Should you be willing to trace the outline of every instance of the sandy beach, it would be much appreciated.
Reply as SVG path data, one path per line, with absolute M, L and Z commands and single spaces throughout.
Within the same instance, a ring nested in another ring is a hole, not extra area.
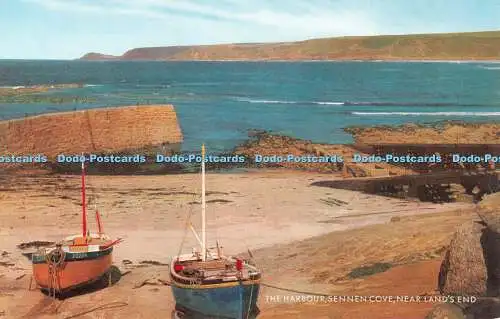
M 0 291 L 0 311 L 6 318 L 35 317 L 31 311 L 54 318 L 69 318 L 73 314 L 103 304 L 116 301 L 127 302 L 128 306 L 110 310 L 98 310 L 80 318 L 120 318 L 125 312 L 128 318 L 166 318 L 173 307 L 169 287 L 159 284 L 157 279 L 168 280 L 168 267 L 162 266 L 183 247 L 186 252 L 196 245 L 189 231 L 183 244 L 186 219 L 191 212 L 194 226 L 199 228 L 200 208 L 199 202 L 200 180 L 199 173 L 158 176 L 88 176 L 89 199 L 96 198 L 106 231 L 110 236 L 125 239 L 114 252 L 114 262 L 126 275 L 114 286 L 95 293 L 82 295 L 62 301 L 56 313 L 47 307 L 44 295 L 36 290 L 28 291 L 31 265 L 16 245 L 33 241 L 55 241 L 80 231 L 80 193 L 78 176 L 26 176 L 6 175 L 2 177 L 0 217 L 1 252 L 0 277 L 3 287 Z M 450 233 L 458 219 L 465 218 L 458 211 L 470 209 L 472 204 L 462 203 L 436 204 L 371 195 L 347 190 L 310 186 L 315 182 L 336 179 L 334 175 L 275 170 L 236 174 L 207 174 L 207 198 L 208 238 L 215 244 L 216 238 L 221 241 L 227 253 L 243 253 L 250 249 L 265 272 L 264 283 L 332 294 L 332 282 L 346 275 L 349 269 L 378 260 L 377 255 L 370 254 L 365 239 L 374 235 L 378 241 L 391 234 L 381 229 L 369 228 L 390 226 L 392 221 L 407 218 L 418 228 L 416 244 L 424 233 L 445 227 Z M 335 246 L 342 243 L 339 251 L 328 252 L 331 273 L 327 276 L 329 281 L 318 280 L 323 275 L 296 266 L 306 261 L 323 260 L 310 252 L 322 250 L 321 245 Z M 398 226 L 393 243 L 399 243 L 392 249 L 382 249 L 387 253 L 407 249 L 409 255 L 418 253 L 409 237 L 407 244 L 398 241 L 406 227 Z M 286 305 L 266 304 L 266 297 L 273 289 L 264 287 L 261 299 L 262 318 L 275 317 L 277 311 Z M 445 232 L 441 243 L 435 239 L 422 247 L 421 252 L 437 250 L 450 235 Z M 460 217 L 441 226 L 441 214 L 454 214 Z M 436 216 L 439 221 L 434 228 L 426 227 L 426 216 Z M 416 261 L 409 257 L 399 260 L 402 265 Z M 334 236 L 326 242 L 318 236 Z M 342 251 L 342 263 L 334 256 Z M 307 318 L 299 309 L 297 318 Z M 147 284 L 141 288 L 133 289 L 146 280 Z M 420 215 L 423 222 L 412 221 Z M 351 240 L 349 249 L 346 240 Z M 277 265 L 288 265 L 283 269 Z

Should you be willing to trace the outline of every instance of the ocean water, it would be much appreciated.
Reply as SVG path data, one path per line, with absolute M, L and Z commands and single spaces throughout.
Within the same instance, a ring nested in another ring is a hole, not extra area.
M 185 140 L 182 147 L 184 151 L 198 150 L 202 141 L 214 152 L 228 150 L 247 139 L 248 131 L 254 129 L 268 130 L 318 142 L 337 143 L 351 143 L 351 136 L 343 131 L 346 126 L 373 125 L 389 125 L 407 123 L 430 123 L 444 120 L 479 121 L 500 121 L 500 64 L 493 63 L 423 62 L 121 62 L 59 61 L 26 61 L 0 60 L 0 87 L 10 87 L 54 83 L 82 83 L 84 88 L 53 91 L 42 95 L 89 97 L 90 101 L 64 104 L 30 103 L 0 104 L 0 119 L 19 118 L 30 115 L 80 109 L 125 105 L 168 103 L 175 105 Z

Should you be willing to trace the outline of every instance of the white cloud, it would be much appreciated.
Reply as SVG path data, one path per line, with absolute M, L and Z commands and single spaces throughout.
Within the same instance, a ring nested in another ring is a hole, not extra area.
M 361 11 L 343 9 L 339 6 L 333 6 L 327 1 L 322 1 L 321 5 L 302 0 L 287 2 L 282 6 L 271 5 L 269 1 L 261 1 L 255 0 L 250 2 L 230 0 L 221 0 L 207 4 L 190 0 L 179 1 L 169 0 L 110 0 L 106 1 L 56 0 L 25 0 L 42 6 L 50 10 L 117 15 L 131 15 L 168 21 L 174 20 L 187 28 L 192 28 L 193 24 L 203 22 L 205 27 L 213 26 L 215 30 L 217 24 L 232 24 L 232 32 L 239 30 L 252 28 L 269 29 L 280 34 L 289 33 L 291 38 L 345 35 L 375 34 L 379 31 L 376 25 L 365 12 Z
M 22 0 L 26 2 L 36 4 L 52 11 L 61 11 L 79 13 L 94 13 L 108 15 L 134 15 L 152 18 L 166 18 L 167 15 L 151 10 L 142 10 L 141 8 L 113 7 L 98 3 L 98 1 L 94 1 L 91 5 L 89 2 L 84 2 L 73 0 Z
M 24 0 L 25 2 L 37 4 L 42 6 L 50 10 L 59 11 L 68 11 L 89 12 L 101 12 L 102 8 L 100 6 L 92 5 L 79 2 L 75 1 L 48 0 Z
M 191 1 L 145 0 L 138 1 L 130 0 L 114 0 L 114 2 L 137 8 L 141 7 L 150 10 L 164 9 L 189 14 L 208 16 L 213 18 L 243 23 L 247 26 L 258 25 L 303 33 L 336 34 L 348 35 L 357 34 L 372 34 L 377 32 L 376 25 L 365 12 L 345 10 L 329 6 L 325 0 L 322 5 L 314 5 L 310 2 L 302 0 L 291 2 L 278 8 L 271 8 L 268 1 L 253 1 L 253 6 L 245 5 L 245 1 L 228 0 L 224 2 L 217 2 L 217 5 L 205 5 Z M 289 11 L 297 6 L 301 13 L 297 14 Z

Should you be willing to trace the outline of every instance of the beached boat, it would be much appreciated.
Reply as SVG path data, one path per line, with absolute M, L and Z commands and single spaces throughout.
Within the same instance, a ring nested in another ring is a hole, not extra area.
M 37 285 L 43 290 L 47 291 L 51 294 L 63 293 L 92 283 L 104 277 L 112 267 L 112 257 L 113 247 L 122 240 L 121 239 L 111 240 L 108 236 L 104 235 L 99 213 L 96 208 L 95 214 L 98 233 L 90 233 L 87 228 L 87 214 L 85 188 L 85 165 L 82 161 L 81 189 L 82 199 L 82 233 L 77 235 L 67 237 L 55 245 L 50 247 L 45 247 L 32 254 L 31 257 L 33 268 L 33 277 Z
M 260 284 L 261 272 L 252 262 L 238 258 L 224 255 L 218 240 L 216 247 L 208 249 L 206 245 L 206 227 L 205 212 L 206 208 L 205 193 L 205 150 L 203 145 L 202 150 L 202 201 L 202 228 L 201 239 L 192 225 L 189 226 L 201 247 L 199 251 L 194 248 L 192 253 L 175 256 L 172 260 L 170 270 L 171 286 L 176 304 L 174 317 L 179 318 L 231 318 L 240 319 L 255 318 L 259 311 L 257 306 Z

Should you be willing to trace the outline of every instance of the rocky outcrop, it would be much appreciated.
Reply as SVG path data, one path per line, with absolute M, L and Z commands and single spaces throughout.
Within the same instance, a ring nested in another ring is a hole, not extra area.
M 69 83 L 67 84 L 52 84 L 36 85 L 26 86 L 0 87 L 0 97 L 6 97 L 24 95 L 47 92 L 53 90 L 69 89 L 82 88 L 83 86 L 82 84 L 74 83 Z
M 462 310 L 461 308 L 456 305 L 450 304 L 440 304 L 436 306 L 431 310 L 431 312 L 424 318 L 427 319 L 466 319 L 465 315 Z
M 491 298 L 489 299 L 483 299 L 479 300 L 475 303 L 463 310 L 466 315 L 466 319 L 487 319 L 496 318 L 500 317 L 500 300 L 497 298 Z
M 314 143 L 309 140 L 304 140 L 282 135 L 273 134 L 265 131 L 256 131 L 250 133 L 251 139 L 242 145 L 236 147 L 233 153 L 246 156 L 251 164 L 251 166 L 262 167 L 275 167 L 308 171 L 325 172 L 336 172 L 343 171 L 346 176 L 363 177 L 369 176 L 398 175 L 408 174 L 409 170 L 385 163 L 364 163 L 360 164 L 352 161 L 353 155 L 356 154 L 366 155 L 357 150 L 354 146 L 346 145 L 324 144 Z M 262 161 L 259 163 L 255 162 L 256 155 L 262 156 Z M 330 162 L 320 162 L 319 159 L 324 160 L 328 158 Z M 280 157 L 283 160 L 275 160 Z
M 348 133 L 352 134 L 356 143 L 363 144 L 467 144 L 496 144 L 500 143 L 500 124 L 496 123 L 471 123 L 449 122 L 442 122 L 431 124 L 408 124 L 397 126 L 350 127 L 343 129 Z
M 500 317 L 500 199 L 500 193 L 488 195 L 478 207 L 477 213 L 479 217 L 476 221 L 469 222 L 461 226 L 454 235 L 442 263 L 438 281 L 438 286 L 441 294 L 446 295 L 472 296 L 478 298 L 477 302 L 471 304 L 463 305 L 466 318 L 489 318 Z M 430 318 L 441 318 L 439 317 L 432 317 L 429 313 Z
M 484 296 L 487 292 L 487 270 L 485 258 L 483 254 L 482 241 L 484 226 L 476 222 L 468 222 L 460 227 L 458 231 L 454 234 L 441 266 L 439 278 L 439 290 L 443 295 L 478 296 Z
M 500 296 L 500 193 L 487 195 L 479 205 L 478 214 L 483 223 L 486 225 L 486 229 L 482 232 L 484 233 L 483 240 L 483 247 L 486 253 L 486 258 L 488 269 L 489 295 L 497 297 Z
M 106 108 L 42 115 L 0 122 L 0 154 L 30 155 L 37 154 L 44 154 L 50 159 L 60 154 L 66 154 L 77 155 L 83 153 L 109 153 L 139 150 L 151 147 L 175 145 L 181 142 L 183 138 L 174 107 L 170 105 L 151 105 L 147 106 L 138 106 Z
M 0 87 L 0 104 L 26 104 L 39 103 L 55 105 L 56 104 L 66 104 L 70 103 L 74 104 L 79 103 L 90 103 L 96 100 L 94 98 L 86 96 L 62 94 L 57 94 L 53 92 L 53 94 L 41 94 L 43 93 L 53 91 L 61 91 L 74 89 L 83 88 L 84 84 L 72 83 L 67 84 L 46 84 L 38 85 L 20 86 Z
M 479 205 L 478 214 L 483 222 L 487 225 L 490 230 L 496 233 L 500 233 L 500 196 L 492 194 L 494 195 L 489 195 L 485 197 L 483 201 L 481 201 Z

